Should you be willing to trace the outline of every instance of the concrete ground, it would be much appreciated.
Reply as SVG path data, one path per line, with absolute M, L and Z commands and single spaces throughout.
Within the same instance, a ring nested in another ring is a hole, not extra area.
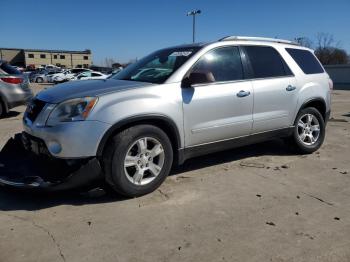
M 350 91 L 334 91 L 332 118 L 328 125 L 325 143 L 318 152 L 308 156 L 294 155 L 279 141 L 268 142 L 191 160 L 174 172 L 158 190 L 146 196 L 134 199 L 111 198 L 97 190 L 83 194 L 52 195 L 40 196 L 16 193 L 0 188 L 0 261 L 145 261 L 274 261 L 278 262 L 287 261 L 350 261 Z M 0 120 L 0 149 L 14 133 L 21 131 L 21 118 L 24 107 L 19 107 L 12 111 L 8 118 Z

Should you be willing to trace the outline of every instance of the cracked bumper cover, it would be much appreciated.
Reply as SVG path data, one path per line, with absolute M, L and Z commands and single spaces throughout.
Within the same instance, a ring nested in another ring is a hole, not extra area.
M 63 167 L 64 172 L 58 171 L 59 176 L 55 175 L 55 167 L 48 158 L 44 158 L 34 154 L 25 149 L 22 145 L 21 139 L 21 135 L 17 134 L 15 139 L 11 139 L 0 153 L 0 163 L 2 164 L 0 167 L 0 185 L 13 187 L 21 189 L 30 189 L 42 192 L 53 192 L 80 188 L 92 185 L 97 182 L 102 180 L 104 176 L 98 159 L 94 158 L 90 158 L 76 161 L 77 165 L 71 169 Z M 65 160 L 60 160 L 59 165 L 61 165 Z M 37 169 L 32 170 L 34 165 Z M 33 166 L 33 161 L 35 162 Z
M 92 159 L 78 170 L 74 172 L 67 177 L 60 181 L 52 182 L 45 180 L 39 176 L 8 176 L 4 176 L 0 175 L 0 184 L 3 185 L 23 189 L 36 189 L 41 191 L 50 192 L 54 192 L 74 189 L 83 187 L 98 181 L 103 177 L 101 173 L 101 168 L 99 163 L 97 159 Z

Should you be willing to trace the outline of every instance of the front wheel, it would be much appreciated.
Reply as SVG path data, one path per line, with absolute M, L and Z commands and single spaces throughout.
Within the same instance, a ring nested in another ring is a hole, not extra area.
M 325 123 L 323 118 L 320 112 L 316 108 L 311 107 L 300 110 L 296 118 L 294 125 L 294 129 L 292 137 L 290 138 L 298 150 L 299 152 L 309 154 L 314 152 L 320 148 L 323 143 L 325 136 Z
M 168 136 L 159 128 L 151 125 L 139 125 L 129 128 L 121 132 L 114 136 L 104 153 L 104 169 L 107 183 L 118 193 L 130 197 L 137 197 L 151 192 L 158 188 L 168 175 L 171 169 L 173 158 L 173 150 Z

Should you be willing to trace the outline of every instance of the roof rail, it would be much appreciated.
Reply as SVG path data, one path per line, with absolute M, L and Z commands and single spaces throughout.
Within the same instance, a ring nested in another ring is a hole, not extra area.
M 257 41 L 268 42 L 281 43 L 295 45 L 300 45 L 296 42 L 286 40 L 274 38 L 255 37 L 239 36 L 229 36 L 219 39 L 219 41 Z

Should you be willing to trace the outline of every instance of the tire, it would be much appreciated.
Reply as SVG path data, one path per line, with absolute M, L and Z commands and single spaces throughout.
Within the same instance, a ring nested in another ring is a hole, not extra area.
M 308 107 L 300 110 L 296 118 L 294 125 L 293 133 L 291 137 L 287 140 L 288 144 L 293 146 L 299 153 L 310 154 L 316 151 L 320 148 L 323 143 L 325 136 L 325 123 L 323 118 L 321 114 L 317 109 L 312 107 Z M 312 116 L 312 121 L 309 120 L 309 116 Z M 319 130 L 317 132 L 317 125 Z M 314 139 L 312 141 L 311 135 Z
M 6 113 L 5 107 L 3 102 L 0 98 L 0 118 L 4 117 Z
M 43 83 L 43 78 L 39 77 L 36 79 L 37 84 L 38 83 Z
M 172 166 L 173 158 L 173 151 L 171 143 L 167 135 L 160 128 L 150 125 L 137 125 L 124 130 L 113 137 L 103 154 L 103 165 L 105 173 L 106 182 L 118 193 L 128 197 L 138 197 L 150 193 L 159 187 L 169 174 Z M 128 154 L 128 161 L 125 159 Z

